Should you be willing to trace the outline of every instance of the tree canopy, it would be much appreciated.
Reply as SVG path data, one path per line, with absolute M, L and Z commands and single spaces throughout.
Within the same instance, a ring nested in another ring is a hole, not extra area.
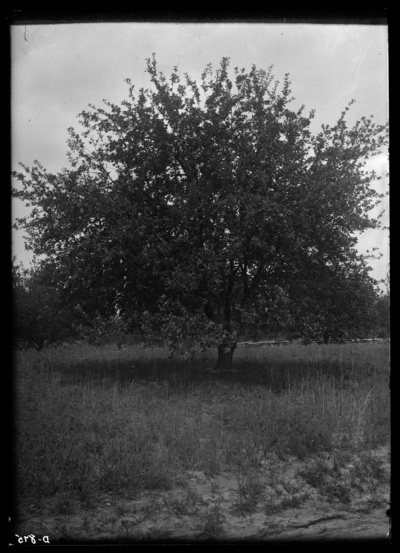
M 14 300 L 13 337 L 17 344 L 35 348 L 40 351 L 53 343 L 60 342 L 68 338 L 77 336 L 76 324 L 78 316 L 62 304 L 57 287 L 50 286 L 44 270 L 36 269 L 26 269 L 22 266 L 16 265 L 14 256 L 12 271 L 12 284 Z
M 18 220 L 15 227 L 27 230 L 27 244 L 41 260 L 66 305 L 77 305 L 88 315 L 109 317 L 118 313 L 134 327 L 143 329 L 148 337 L 176 348 L 182 340 L 220 346 L 220 363 L 228 343 L 232 353 L 238 334 L 261 326 L 264 330 L 314 325 L 321 329 L 335 321 L 350 328 L 364 296 L 361 290 L 375 285 L 368 275 L 367 260 L 357 253 L 354 233 L 380 227 L 379 219 L 370 218 L 369 213 L 383 198 L 369 185 L 380 177 L 365 169 L 367 160 L 387 145 L 388 128 L 364 117 L 349 129 L 345 117 L 353 102 L 345 108 L 334 126 L 324 125 L 316 135 L 309 130 L 315 112 L 304 115 L 304 106 L 292 112 L 290 82 L 287 74 L 281 87 L 272 74 L 272 68 L 229 71 L 229 58 L 223 58 L 216 72 L 208 64 L 198 84 L 186 73 L 180 78 L 177 66 L 169 78 L 158 70 L 155 55 L 146 61 L 153 88 L 137 90 L 128 78 L 128 99 L 116 105 L 104 100 L 105 108 L 90 107 L 80 114 L 81 134 L 69 128 L 69 168 L 51 175 L 37 160 L 32 169 L 22 164 L 24 171 L 12 173 L 21 183 L 12 193 L 33 207 L 30 216 Z

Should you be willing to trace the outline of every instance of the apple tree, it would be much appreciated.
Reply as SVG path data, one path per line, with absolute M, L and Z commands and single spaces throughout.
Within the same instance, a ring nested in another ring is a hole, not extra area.
M 353 324 L 354 287 L 368 272 L 366 260 L 357 254 L 355 232 L 379 227 L 380 221 L 369 216 L 369 211 L 380 203 L 382 197 L 369 185 L 378 177 L 365 167 L 367 160 L 387 145 L 388 128 L 364 117 L 349 128 L 345 118 L 352 104 L 344 108 L 335 126 L 324 125 L 317 134 L 310 132 L 314 111 L 304 114 L 304 106 L 293 111 L 289 77 L 281 85 L 272 76 L 272 66 L 266 71 L 255 68 L 230 70 L 228 58 L 223 58 L 216 72 L 208 64 L 198 83 L 176 67 L 169 78 L 158 70 L 155 56 L 146 60 L 152 88 L 137 90 L 128 78 L 128 98 L 118 106 L 105 100 L 102 109 L 92 105 L 80 114 L 81 133 L 69 128 L 69 167 L 52 175 L 38 162 L 12 175 L 19 181 L 12 194 L 34 207 L 28 217 L 18 220 L 15 226 L 26 229 L 27 245 L 42 259 L 66 305 L 79 305 L 88 316 L 112 317 L 117 313 L 134 328 L 141 328 L 148 340 L 178 348 L 183 343 L 218 347 L 218 367 L 229 369 L 239 334 L 261 325 L 265 331 L 301 325 L 305 333 L 313 324 L 322 330 L 334 317 L 344 317 L 344 324 Z

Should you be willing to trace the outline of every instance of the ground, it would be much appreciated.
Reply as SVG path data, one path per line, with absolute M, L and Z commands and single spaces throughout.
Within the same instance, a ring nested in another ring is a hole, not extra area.
M 9 543 L 118 543 L 151 542 L 164 543 L 213 541 L 234 542 L 378 540 L 385 541 L 389 529 L 390 473 L 390 381 L 388 344 L 303 345 L 272 348 L 238 349 L 233 372 L 209 374 L 204 368 L 211 366 L 212 354 L 188 361 L 173 359 L 160 350 L 77 347 L 39 352 L 21 352 L 16 359 L 16 454 L 12 465 L 16 467 L 15 512 L 11 511 Z
M 326 474 L 333 470 L 335 463 L 335 454 L 322 453 L 313 459 L 301 462 L 293 458 L 283 461 L 268 453 L 260 462 L 260 469 L 254 475 L 253 496 L 248 495 L 249 486 L 247 481 L 246 493 L 241 494 L 237 475 L 225 473 L 207 477 L 202 471 L 191 471 L 175 489 L 161 492 L 143 492 L 134 497 L 116 497 L 109 493 L 98 498 L 98 503 L 84 510 L 68 500 L 63 507 L 60 497 L 38 503 L 26 503 L 21 506 L 21 515 L 17 533 L 19 537 L 34 535 L 37 540 L 46 536 L 49 543 L 90 542 L 126 543 L 140 541 L 174 542 L 179 541 L 196 542 L 204 540 L 221 541 L 295 541 L 299 540 L 326 541 L 361 539 L 385 539 L 389 528 L 389 520 L 386 511 L 389 506 L 389 482 L 380 485 L 371 497 L 371 490 L 361 488 L 357 494 L 354 488 L 338 488 L 328 499 L 315 487 L 306 482 L 305 474 L 312 464 L 319 463 L 326 469 Z M 382 446 L 370 453 L 389 471 L 389 446 Z M 265 503 L 257 502 L 257 485 L 267 499 Z M 353 459 L 341 472 L 351 471 L 357 461 Z

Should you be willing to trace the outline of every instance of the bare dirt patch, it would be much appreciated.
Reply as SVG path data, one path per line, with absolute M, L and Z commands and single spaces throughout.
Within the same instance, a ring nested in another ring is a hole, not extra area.
M 34 535 L 37 539 L 46 535 L 51 543 L 74 543 L 91 542 L 127 543 L 140 541 L 165 543 L 182 541 L 193 542 L 208 540 L 225 542 L 244 540 L 248 541 L 339 540 L 372 538 L 385 539 L 390 524 L 386 512 L 389 506 L 389 493 L 390 455 L 388 445 L 367 453 L 370 463 L 361 463 L 362 455 L 350 455 L 343 462 L 343 452 L 324 453 L 302 462 L 293 458 L 282 461 L 272 454 L 261 459 L 259 469 L 245 475 L 224 472 L 214 475 L 207 475 L 202 471 L 190 471 L 184 475 L 175 488 L 167 491 L 142 492 L 132 497 L 116 497 L 110 493 L 98 497 L 95 503 L 83 507 L 82 503 L 65 500 L 61 496 L 35 502 L 27 501 L 20 506 L 18 523 L 15 530 L 18 536 Z

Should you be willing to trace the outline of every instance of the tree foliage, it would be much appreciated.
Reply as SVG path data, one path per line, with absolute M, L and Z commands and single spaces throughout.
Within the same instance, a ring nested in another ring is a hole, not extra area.
M 117 106 L 105 100 L 105 109 L 92 106 L 80 114 L 81 134 L 69 128 L 69 168 L 50 175 L 37 161 L 32 169 L 13 173 L 20 183 L 13 195 L 34 206 L 30 216 L 16 222 L 27 231 L 27 243 L 53 276 L 65 305 L 80 305 L 88 316 L 112 317 L 117 312 L 133 326 L 144 328 L 148 337 L 175 347 L 184 340 L 205 345 L 234 343 L 238 334 L 249 328 L 277 329 L 283 327 L 315 324 L 321 329 L 339 318 L 342 324 L 353 324 L 356 317 L 352 312 L 360 302 L 359 282 L 370 282 L 366 260 L 357 254 L 355 232 L 379 227 L 379 220 L 369 218 L 369 212 L 382 198 L 370 185 L 378 176 L 365 170 L 367 160 L 387 144 L 387 126 L 377 125 L 365 116 L 349 129 L 346 122 L 347 106 L 334 126 L 324 125 L 316 135 L 309 130 L 315 112 L 304 115 L 304 107 L 291 111 L 291 85 L 287 74 L 280 89 L 271 69 L 231 70 L 226 57 L 215 72 L 209 64 L 197 84 L 187 73 L 180 77 L 176 66 L 169 79 L 158 70 L 155 55 L 146 61 L 153 88 L 137 90 L 128 78 L 128 99 Z
M 14 256 L 12 271 L 12 278 L 14 301 L 13 334 L 17 344 L 27 347 L 32 347 L 39 351 L 46 348 L 51 344 L 58 343 L 68 340 L 83 340 L 91 344 L 100 345 L 107 342 L 112 335 L 120 348 L 126 328 L 126 323 L 117 315 L 106 317 L 98 314 L 94 317 L 88 316 L 79 304 L 72 306 L 61 299 L 60 287 L 52 285 L 50 275 L 46 268 L 35 265 L 30 269 L 26 269 L 21 265 L 17 265 Z
M 389 274 L 388 272 L 385 282 L 386 286 L 386 290 L 381 292 L 375 300 L 374 308 L 375 318 L 374 320 L 375 324 L 374 330 L 377 337 L 381 338 L 387 338 L 390 334 L 391 323 L 390 322 L 390 285 Z
M 51 344 L 65 340 L 71 337 L 76 337 L 75 318 L 67 307 L 63 306 L 57 289 L 47 284 L 45 272 L 38 269 L 24 269 L 22 265 L 16 266 L 15 257 L 12 272 L 12 278 L 14 301 L 13 326 L 13 334 L 17 344 L 32 347 L 39 351 L 46 348 Z

